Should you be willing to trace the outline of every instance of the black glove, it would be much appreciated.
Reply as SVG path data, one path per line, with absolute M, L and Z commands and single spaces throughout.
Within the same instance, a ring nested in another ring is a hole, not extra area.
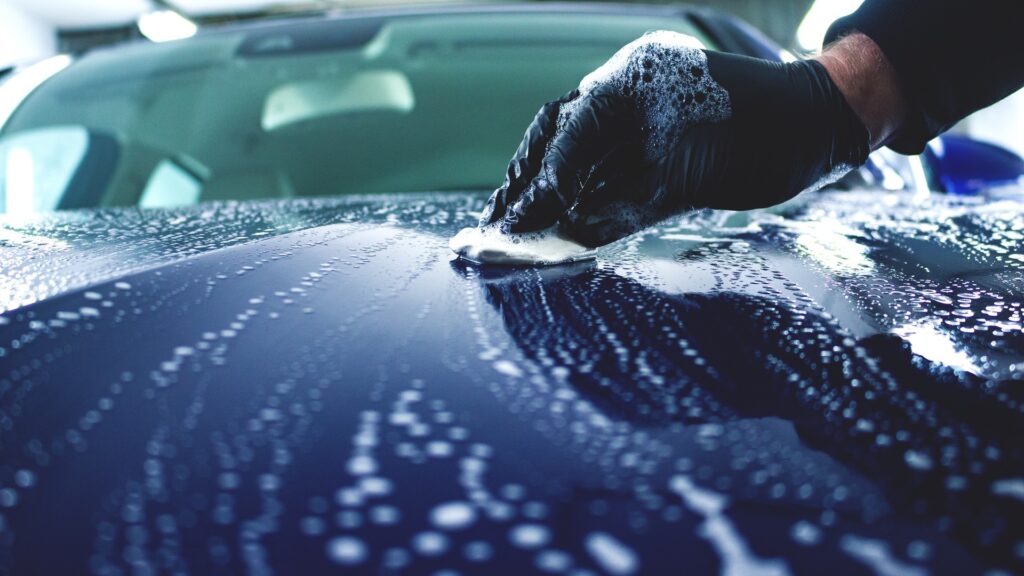
M 494 192 L 482 216 L 480 226 L 496 225 L 509 234 L 533 231 L 559 224 L 560 232 L 588 246 L 604 245 L 670 216 L 692 208 L 752 209 L 780 203 L 807 189 L 819 188 L 865 162 L 869 150 L 869 134 L 818 61 L 782 63 L 696 49 L 688 36 L 655 31 L 626 46 L 603 66 L 583 80 L 578 90 L 541 108 L 510 164 L 504 184 Z

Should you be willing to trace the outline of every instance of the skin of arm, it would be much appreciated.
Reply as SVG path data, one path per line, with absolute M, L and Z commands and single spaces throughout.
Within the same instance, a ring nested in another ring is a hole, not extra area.
M 822 54 L 815 57 L 824 67 L 853 110 L 868 129 L 872 150 L 885 145 L 888 140 L 900 127 L 905 117 L 907 105 L 898 75 L 886 56 L 872 39 L 860 32 L 853 32 L 826 47 Z

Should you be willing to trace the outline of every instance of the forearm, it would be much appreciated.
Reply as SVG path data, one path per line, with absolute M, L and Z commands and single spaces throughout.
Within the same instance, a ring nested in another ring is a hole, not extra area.
M 1024 70 L 1019 29 L 1019 3 L 996 0 L 865 0 L 855 12 L 836 21 L 826 35 L 826 45 L 835 44 L 827 53 L 842 44 L 844 39 L 870 38 L 866 53 L 858 48 L 843 56 L 843 60 L 876 52 L 882 54 L 889 70 L 899 81 L 895 82 L 873 75 L 853 75 L 854 81 L 860 77 L 862 84 L 847 85 L 843 92 L 874 89 L 874 85 L 901 88 L 904 107 L 902 119 L 897 130 L 886 138 L 877 138 L 896 151 L 907 154 L 919 154 L 929 141 L 971 113 L 1004 98 L 1024 85 Z
M 900 128 L 906 116 L 907 103 L 895 69 L 875 42 L 867 36 L 858 32 L 854 32 L 827 47 L 821 55 L 817 57 L 854 111 L 868 130 L 872 149 L 876 149 L 886 144 L 890 137 Z

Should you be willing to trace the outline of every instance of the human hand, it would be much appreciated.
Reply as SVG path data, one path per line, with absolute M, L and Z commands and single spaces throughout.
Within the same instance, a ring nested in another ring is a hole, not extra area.
M 504 183 L 491 197 L 481 219 L 480 226 L 499 226 L 506 233 L 531 232 L 558 224 L 560 232 L 588 246 L 604 245 L 670 216 L 692 208 L 752 209 L 780 203 L 804 190 L 820 187 L 864 162 L 870 149 L 868 132 L 819 61 L 781 63 L 701 50 L 690 37 L 670 32 L 654 32 L 632 42 L 581 82 L 579 89 L 541 108 L 511 163 Z

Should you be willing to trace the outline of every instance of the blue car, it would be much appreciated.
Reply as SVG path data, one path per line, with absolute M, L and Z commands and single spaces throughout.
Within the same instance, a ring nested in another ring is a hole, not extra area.
M 653 28 L 689 34 L 709 48 L 781 59 L 779 48 L 736 18 L 704 9 L 632 5 L 485 5 L 312 14 L 215 28 L 179 42 L 114 46 L 16 71 L 0 84 L 0 517 L 0 574 L 565 574 L 569 575 L 1006 574 L 1024 571 L 1024 251 L 1024 203 L 1006 188 L 1020 181 L 1013 157 L 954 138 L 932 146 L 931 155 L 910 162 L 883 154 L 835 188 L 753 212 L 694 211 L 600 249 L 596 260 L 549 268 L 488 268 L 466 264 L 448 251 L 448 238 L 475 221 L 533 113 L 631 40 Z

